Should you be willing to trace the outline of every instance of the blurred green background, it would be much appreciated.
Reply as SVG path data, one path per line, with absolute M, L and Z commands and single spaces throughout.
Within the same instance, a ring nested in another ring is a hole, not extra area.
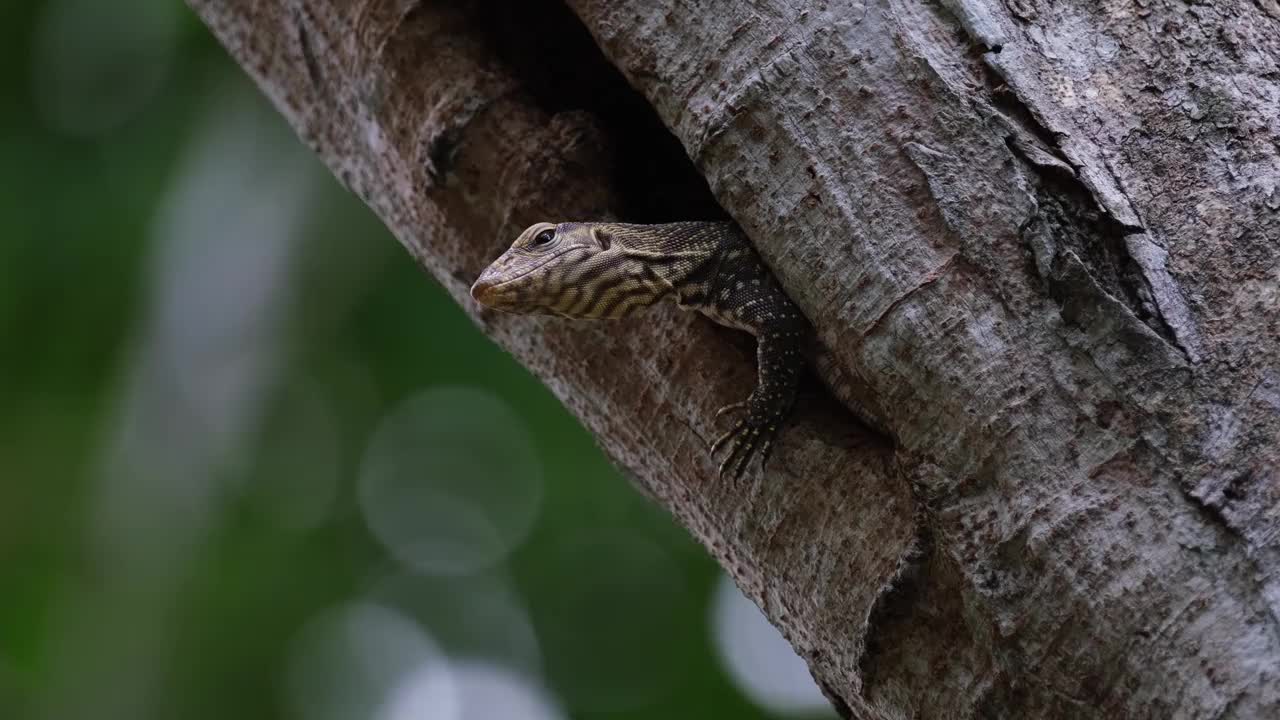
M 479 332 L 364 208 L 304 149 L 190 12 L 176 0 L 6 0 L 0 4 L 0 618 L 0 719 L 259 718 L 421 720 L 608 718 L 772 718 L 829 716 L 801 663 L 685 533 L 629 487 L 552 395 Z

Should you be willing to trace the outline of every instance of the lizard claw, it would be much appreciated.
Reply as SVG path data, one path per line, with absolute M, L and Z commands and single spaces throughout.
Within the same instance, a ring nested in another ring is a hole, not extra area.
M 740 433 L 746 425 L 746 419 L 744 418 L 739 420 L 727 431 L 714 441 L 710 449 L 710 454 L 715 455 L 725 443 L 732 439 Z
M 738 420 L 712 444 L 710 452 L 713 456 L 732 440 L 728 453 L 719 465 L 718 471 L 719 477 L 741 478 L 754 457 L 759 457 L 762 469 L 771 454 L 777 424 L 767 414 L 757 410 Z M 744 401 L 721 409 L 718 415 L 747 406 L 748 402 Z
M 770 434 L 764 438 L 758 451 L 757 451 L 760 457 L 760 463 L 762 468 L 767 464 L 772 452 L 774 440 L 774 435 Z
M 723 478 L 727 470 L 730 477 L 734 479 L 739 478 L 744 467 L 743 458 L 749 458 L 749 453 L 743 451 L 748 442 L 743 439 L 751 434 L 752 430 L 744 428 L 744 432 L 737 433 L 734 437 L 734 442 L 728 454 L 720 464 L 718 468 L 718 475 Z
M 747 399 L 742 401 L 729 404 L 722 407 L 717 411 L 715 417 L 718 418 L 726 414 L 740 410 L 746 407 L 748 403 Z
M 756 427 L 750 427 L 745 424 L 732 436 L 734 441 L 729 452 L 719 466 L 718 473 L 722 478 L 727 476 L 735 480 L 741 477 L 758 451 L 762 447 L 763 437 L 763 431 Z

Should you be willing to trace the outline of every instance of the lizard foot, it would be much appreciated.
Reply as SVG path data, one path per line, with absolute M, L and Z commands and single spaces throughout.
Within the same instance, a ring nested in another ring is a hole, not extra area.
M 731 442 L 729 451 L 719 466 L 718 473 L 722 478 L 728 475 L 734 479 L 740 478 L 754 457 L 760 457 L 760 467 L 763 469 L 771 453 L 778 425 L 778 417 L 756 406 L 750 408 L 747 415 L 738 420 L 712 444 L 710 452 L 714 456 L 723 447 Z M 717 417 L 755 404 L 748 400 L 726 406 L 717 412 Z

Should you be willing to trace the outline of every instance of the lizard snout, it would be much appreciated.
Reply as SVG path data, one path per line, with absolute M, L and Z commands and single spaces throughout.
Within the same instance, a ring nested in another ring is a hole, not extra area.
M 500 283 L 500 279 L 496 277 L 491 268 L 487 268 L 476 280 L 470 290 L 472 297 L 481 304 L 490 307 L 495 307 L 498 303 L 499 293 L 497 289 Z
M 479 303 L 490 308 L 511 312 L 522 312 L 520 287 L 521 283 L 512 281 L 512 272 L 508 264 L 500 259 L 484 270 L 471 287 L 471 295 Z

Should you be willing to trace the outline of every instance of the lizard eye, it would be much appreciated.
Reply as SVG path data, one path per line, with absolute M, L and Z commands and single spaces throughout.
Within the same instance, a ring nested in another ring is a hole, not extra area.
M 539 233 L 535 236 L 530 244 L 530 247 L 537 248 L 542 248 L 551 244 L 555 238 L 555 231 L 552 229 L 547 229 Z

